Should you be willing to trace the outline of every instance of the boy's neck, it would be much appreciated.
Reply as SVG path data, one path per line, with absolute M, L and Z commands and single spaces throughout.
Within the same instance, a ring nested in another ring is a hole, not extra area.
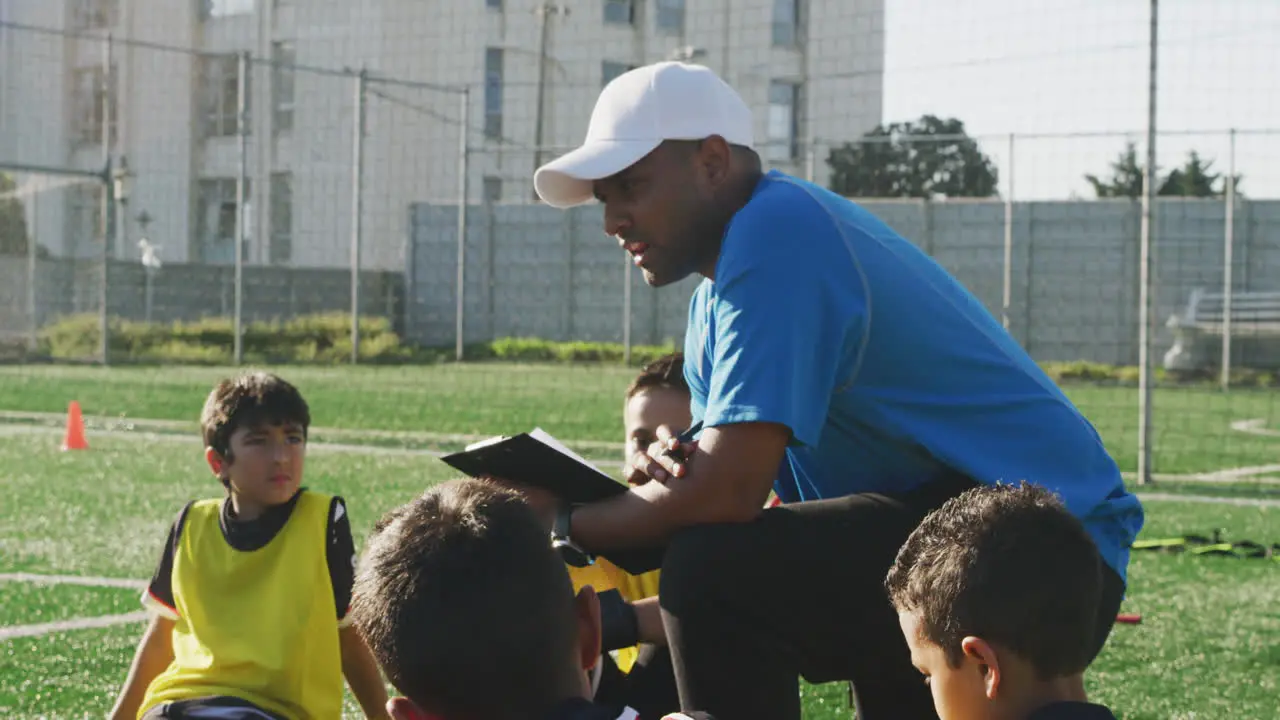
M 246 500 L 236 492 L 232 491 L 229 498 L 233 517 L 237 522 L 251 522 L 261 517 L 268 507 L 261 504 Z
M 1062 702 L 1088 702 L 1084 681 L 1083 674 L 1079 674 L 1039 681 L 1024 694 L 1022 705 L 1024 712 L 1018 713 L 1018 717 L 1026 718 L 1041 708 L 1051 704 Z

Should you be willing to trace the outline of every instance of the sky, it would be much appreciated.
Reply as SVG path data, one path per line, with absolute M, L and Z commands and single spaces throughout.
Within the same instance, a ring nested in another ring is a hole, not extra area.
M 1000 192 L 1008 193 L 1008 133 L 1079 135 L 1014 139 L 1014 197 L 1026 199 L 1093 197 L 1084 173 L 1108 175 L 1109 164 L 1124 148 L 1126 132 L 1141 144 L 1146 134 L 1150 0 L 886 0 L 886 48 L 883 115 L 886 122 L 913 119 L 927 113 L 960 118 L 1000 168 Z M 1237 128 L 1235 159 L 1241 191 L 1252 198 L 1280 197 L 1280 0 L 1161 0 L 1158 12 L 1157 129 L 1157 168 L 1163 172 L 1182 163 L 1192 148 L 1214 163 L 1212 170 L 1225 172 L 1230 159 L 1228 129 Z

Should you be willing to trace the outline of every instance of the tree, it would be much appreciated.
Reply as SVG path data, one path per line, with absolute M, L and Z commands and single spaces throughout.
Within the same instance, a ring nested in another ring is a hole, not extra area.
M 1195 197 L 1224 197 L 1226 190 L 1226 180 L 1221 174 L 1209 172 L 1214 162 L 1203 160 L 1197 151 L 1191 151 L 1182 167 L 1172 170 L 1161 181 L 1157 167 L 1156 194 L 1160 196 Z M 1138 160 L 1135 144 L 1130 141 L 1117 160 L 1111 163 L 1112 174 L 1110 178 L 1104 180 L 1093 174 L 1086 174 L 1085 178 L 1092 186 L 1098 198 L 1120 197 L 1137 198 L 1142 195 L 1144 167 Z M 1235 178 L 1236 192 L 1239 193 L 1242 176 L 1237 174 Z
M 27 244 L 28 240 L 24 207 L 15 192 L 17 188 L 15 181 L 6 174 L 0 173 L 0 255 L 12 255 L 25 256 L 27 252 Z
M 1105 181 L 1092 174 L 1086 174 L 1085 179 L 1089 182 L 1098 198 L 1126 197 L 1137 198 L 1142 195 L 1144 169 L 1137 159 L 1135 143 L 1128 142 L 1125 149 L 1116 161 L 1111 163 L 1112 177 Z
M 1225 197 L 1227 179 L 1220 174 L 1209 172 L 1214 161 L 1203 161 L 1196 151 L 1191 151 L 1184 165 L 1171 171 L 1159 187 L 1157 195 L 1166 196 L 1205 197 Z M 1238 173 L 1235 177 L 1235 191 L 1239 193 L 1242 178 Z
M 826 161 L 831 169 L 830 189 L 846 197 L 990 197 L 996 194 L 998 174 L 994 164 L 967 135 L 963 122 L 957 119 L 925 115 L 918 120 L 880 125 L 863 136 L 861 141 L 848 143 L 832 149 Z

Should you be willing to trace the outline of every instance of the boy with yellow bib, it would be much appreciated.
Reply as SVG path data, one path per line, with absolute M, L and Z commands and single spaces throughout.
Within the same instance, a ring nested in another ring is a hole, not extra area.
M 567 566 L 576 592 L 588 584 L 600 595 L 605 649 L 610 651 L 603 656 L 595 702 L 615 708 L 632 707 L 643 717 L 659 717 L 679 710 L 679 701 L 658 604 L 659 570 L 633 576 L 598 555 L 592 564 L 585 567 Z M 626 437 L 626 458 L 646 448 L 655 440 L 654 431 L 660 424 L 683 429 L 690 424 L 690 395 L 683 376 L 683 355 L 677 352 L 663 357 L 647 365 L 632 382 L 625 393 L 624 418 Z M 638 476 L 637 481 L 642 482 L 648 478 Z
M 347 619 L 353 582 L 355 553 L 344 499 L 300 487 L 310 415 L 307 404 L 295 387 L 274 375 L 257 373 L 219 383 L 208 397 L 201 418 L 206 460 L 227 491 L 224 498 L 192 501 L 180 511 L 169 532 L 159 566 L 141 601 L 153 613 L 110 717 L 117 720 L 195 718 L 299 720 L 341 717 L 344 676 L 368 718 L 386 718 L 386 692 L 379 669 L 361 634 Z

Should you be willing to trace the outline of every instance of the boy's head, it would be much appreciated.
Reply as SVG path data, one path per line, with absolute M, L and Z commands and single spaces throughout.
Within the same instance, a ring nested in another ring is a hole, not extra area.
M 680 432 L 691 423 L 690 404 L 690 393 L 683 375 L 683 353 L 675 352 L 662 357 L 646 366 L 627 388 L 624 415 L 627 442 L 626 457 L 630 457 L 636 453 L 645 449 L 656 439 L 654 435 L 656 428 L 661 425 L 667 425 Z
M 388 513 L 368 542 L 355 581 L 353 616 L 392 684 L 403 696 L 388 704 L 394 717 L 481 720 L 539 716 L 561 701 L 590 695 L 587 673 L 601 654 L 599 601 L 589 586 L 575 597 L 563 560 L 552 548 L 545 528 L 519 493 L 483 480 L 457 480 L 433 487 L 409 503 Z
M 209 466 L 226 488 L 244 504 L 260 509 L 286 502 L 295 494 L 301 483 L 306 439 L 310 421 L 308 405 L 294 386 L 274 374 L 258 372 L 220 381 L 208 396 L 201 415 L 201 427 Z
M 1101 563 L 1093 542 L 1080 523 L 1049 490 L 1026 483 L 975 488 L 951 500 L 925 518 L 900 549 L 886 580 L 887 592 L 897 612 L 915 665 L 928 679 L 941 720 L 968 720 L 972 718 L 1018 718 L 1046 701 L 1046 690 L 1063 682 L 1077 681 L 1092 659 L 1101 589 Z

